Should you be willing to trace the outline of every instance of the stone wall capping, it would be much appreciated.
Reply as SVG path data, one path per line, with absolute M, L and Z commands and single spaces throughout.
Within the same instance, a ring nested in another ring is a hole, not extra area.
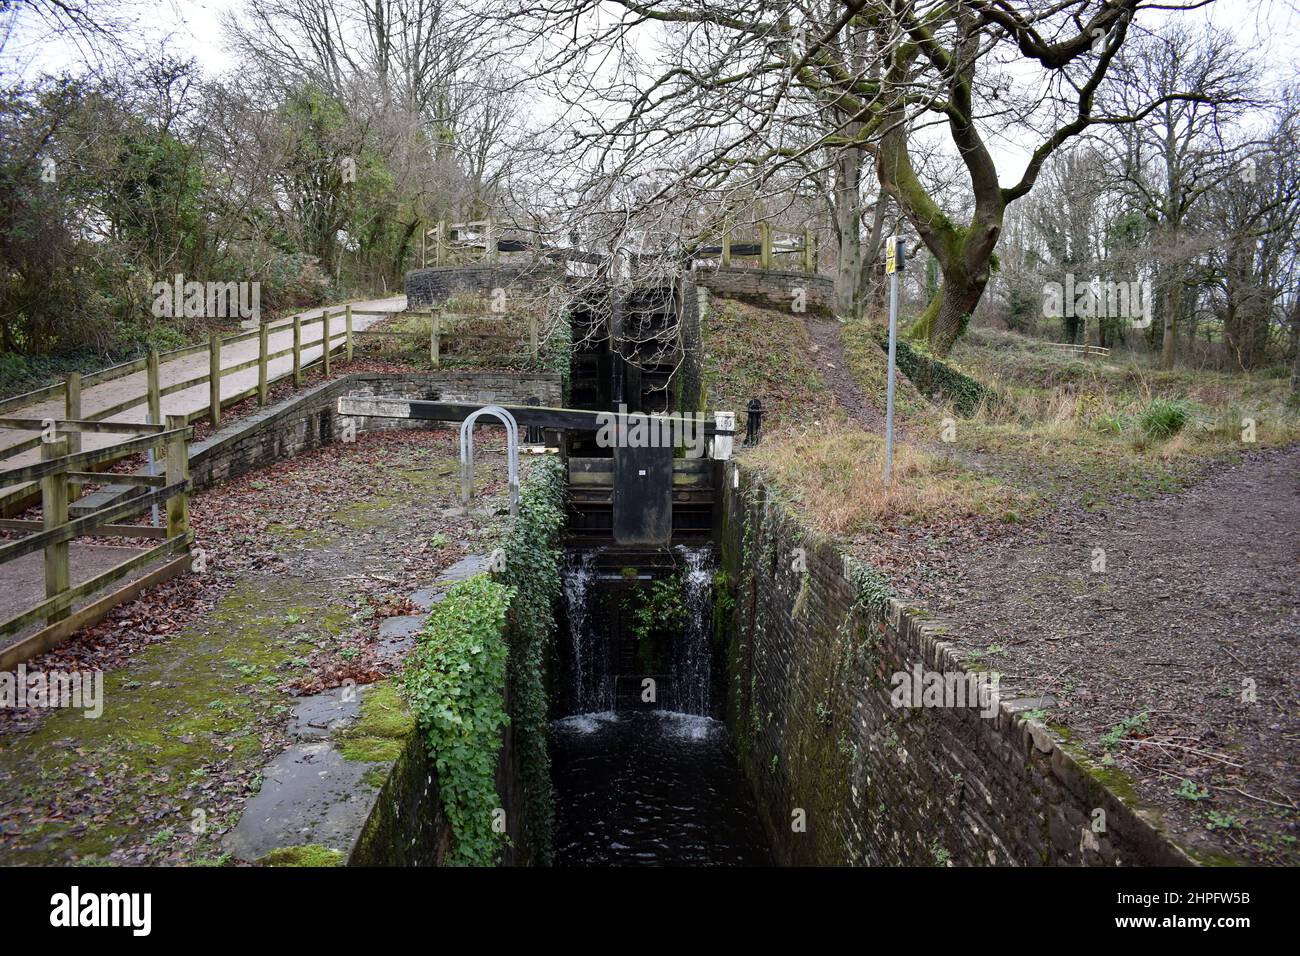
M 893 709 L 889 674 L 921 667 L 949 674 L 978 671 L 964 666 L 951 624 L 892 596 L 881 609 L 862 607 L 850 574 L 857 562 L 831 543 L 809 550 L 804 614 L 794 616 L 795 593 L 782 567 L 772 570 L 769 555 L 808 537 L 793 514 L 742 461 L 739 490 L 726 483 L 723 565 L 740 588 L 736 606 L 753 597 L 754 614 L 733 618 L 733 639 L 745 655 L 734 659 L 728 717 L 779 861 L 798 864 L 933 865 L 939 859 L 967 865 L 1110 865 L 1114 864 L 1187 865 L 1194 861 L 1162 830 L 1158 814 L 1118 794 L 1104 772 L 1030 713 L 1056 705 L 1051 695 L 1007 697 L 986 717 L 979 707 Z M 819 838 L 796 840 L 788 836 L 788 804 L 794 792 L 802 792 Z M 1089 840 L 1094 809 L 1106 810 L 1107 833 Z M 842 647 L 844 633 L 870 635 L 847 660 Z M 840 743 L 814 759 L 805 751 L 810 741 L 836 739 Z M 816 705 L 830 701 L 834 724 L 828 729 Z M 751 730 L 746 723 L 753 713 L 773 716 Z

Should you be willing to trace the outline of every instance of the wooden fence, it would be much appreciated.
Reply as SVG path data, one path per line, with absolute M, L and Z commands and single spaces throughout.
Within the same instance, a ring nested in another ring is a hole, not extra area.
M 772 270 L 776 255 L 794 255 L 799 257 L 800 266 L 805 273 L 817 273 L 819 252 L 817 241 L 810 230 L 805 229 L 802 234 L 790 232 L 782 233 L 790 238 L 783 243 L 776 241 L 775 236 L 779 231 L 773 229 L 768 222 L 758 222 L 758 241 L 736 240 L 731 229 L 723 229 L 718 246 L 703 246 L 695 252 L 697 256 L 713 254 L 720 256 L 720 268 L 731 268 L 733 257 L 757 258 L 762 270 Z
M 1087 356 L 1095 355 L 1106 356 L 1110 355 L 1110 349 L 1107 347 L 1069 343 L 1047 343 L 1049 347 Z
M 41 621 L 43 628 L 0 650 L 0 670 L 8 669 L 62 642 L 80 628 L 100 620 L 114 606 L 187 568 L 190 558 L 188 442 L 192 432 L 182 416 L 169 416 L 165 424 L 0 418 L 0 428 L 41 431 L 41 462 L 0 471 L 0 487 L 39 481 L 42 519 L 38 520 L 0 519 L 0 529 L 26 532 L 23 537 L 0 544 L 0 566 L 41 550 L 44 560 L 44 600 L 0 623 L 0 639 L 8 638 Z M 154 538 L 160 542 L 74 586 L 71 582 L 71 543 L 82 537 Z M 146 493 L 70 519 L 69 505 L 75 486 L 110 482 L 145 486 Z M 91 470 L 96 466 L 125 456 L 166 449 L 163 475 L 107 475 Z M 91 451 L 72 450 L 82 434 L 90 432 L 128 433 L 134 437 Z M 166 522 L 164 526 L 122 524 L 165 502 Z M 102 597 L 95 596 L 135 572 L 168 557 L 165 563 Z M 77 603 L 94 599 L 78 610 Z
M 306 370 L 319 365 L 328 376 L 333 353 L 342 351 L 347 361 L 352 361 L 354 346 L 353 315 L 387 315 L 379 312 L 354 312 L 350 305 L 326 310 L 322 316 L 304 321 L 298 317 L 272 325 L 264 322 L 256 329 L 227 335 L 211 332 L 208 342 L 164 352 L 151 351 L 146 356 L 85 375 L 73 373 L 61 382 L 0 401 L 0 417 L 12 410 L 64 398 L 65 421 L 97 423 L 142 405 L 147 407 L 148 423 L 161 423 L 161 399 L 168 395 L 206 384 L 210 394 L 205 408 L 184 417 L 184 425 L 208 417 L 214 430 L 220 427 L 222 410 L 256 395 L 260 405 L 267 405 L 270 384 L 291 377 L 296 387 L 304 383 Z M 83 417 L 82 410 L 82 391 L 88 388 L 142 371 L 146 372 L 144 391 Z M 160 384 L 161 370 L 166 363 L 207 352 L 209 365 L 204 374 L 164 386 Z M 221 381 L 223 377 L 255 367 L 259 370 L 256 386 L 222 398 Z M 222 348 L 257 339 L 260 349 L 257 358 L 221 367 Z M 309 363 L 302 362 L 303 330 L 316 325 L 322 326 L 322 338 L 309 346 L 322 345 L 322 355 Z M 41 446 L 42 438 L 37 436 L 0 449 L 0 461 Z M 293 328 L 293 345 L 273 352 L 269 351 L 269 333 Z M 292 369 L 274 376 L 268 374 L 269 362 L 292 355 Z M 328 348 L 324 347 L 326 318 L 333 320 L 341 314 L 345 317 L 344 329 L 337 333 L 330 329 Z M 69 452 L 80 451 L 80 432 L 69 433 Z M 11 501 L 35 490 L 29 486 L 2 496 Z M 0 479 L 0 489 L 9 484 Z
M 548 241 L 540 229 L 506 224 L 488 219 L 460 222 L 441 221 L 422 231 L 421 267 L 477 262 L 489 264 L 497 262 L 501 253 L 529 253 L 535 260 L 545 255 L 597 264 L 609 259 L 606 255 L 581 251 L 575 247 L 576 236 L 570 238 L 570 246 L 557 245 Z M 691 245 L 690 258 L 720 257 L 721 268 L 731 268 L 733 258 L 756 258 L 763 270 L 773 270 L 776 256 L 797 256 L 802 272 L 817 274 L 820 252 L 818 238 L 808 229 L 798 232 L 773 228 L 769 222 L 761 221 L 757 225 L 757 238 L 737 238 L 734 225 L 726 224 L 708 234 L 709 238 L 705 244 Z

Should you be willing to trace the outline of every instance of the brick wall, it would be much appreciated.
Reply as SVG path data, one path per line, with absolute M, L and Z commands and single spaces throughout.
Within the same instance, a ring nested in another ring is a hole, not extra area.
M 698 269 L 694 275 L 696 283 L 715 295 L 784 310 L 791 310 L 797 290 L 803 290 L 807 311 L 815 313 L 833 313 L 835 300 L 833 281 L 829 278 L 807 273 L 743 268 Z
M 533 289 L 543 284 L 560 280 L 562 273 L 552 262 L 541 263 L 463 265 L 431 267 L 408 272 L 405 277 L 405 288 L 409 309 L 425 308 L 439 304 L 455 295 L 470 294 L 489 295 L 493 289 Z
M 521 404 L 536 396 L 542 405 L 561 405 L 561 384 L 558 375 L 442 371 L 394 375 L 354 374 L 305 390 L 293 398 L 233 423 L 208 440 L 191 446 L 190 460 L 191 476 L 196 490 L 329 443 L 341 435 L 342 424 L 334 412 L 338 398 L 343 395 L 498 404 Z M 418 421 L 373 418 L 356 420 L 358 432 L 440 426 Z
M 728 719 L 778 860 L 784 864 L 953 865 L 1116 864 L 1175 865 L 1188 859 L 1134 808 L 1124 804 L 1107 785 L 1105 772 L 1065 745 L 1056 743 L 1041 724 L 1019 717 L 1039 702 L 1002 700 L 995 715 L 981 717 L 979 708 L 943 707 L 894 708 L 890 699 L 895 672 L 961 670 L 936 621 L 891 600 L 883 612 L 862 607 L 843 556 L 832 543 L 815 541 L 742 466 L 739 489 L 728 470 L 721 552 L 736 603 L 725 631 L 729 642 Z M 803 812 L 806 832 L 794 832 L 796 810 Z M 1093 830 L 1097 809 L 1104 813 L 1104 833 Z

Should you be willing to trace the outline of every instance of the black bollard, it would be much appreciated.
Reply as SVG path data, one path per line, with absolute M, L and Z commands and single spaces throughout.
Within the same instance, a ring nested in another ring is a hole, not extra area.
M 746 433 L 744 444 L 749 447 L 758 444 L 761 440 L 761 427 L 763 412 L 762 404 L 759 399 L 755 398 L 749 401 L 747 409 L 748 415 Z
M 536 425 L 531 425 L 526 427 L 526 434 L 525 443 L 532 445 L 539 445 L 544 443 L 543 427 Z M 526 399 L 525 404 L 532 407 L 536 407 L 540 406 L 540 399 L 536 396 L 532 396 Z

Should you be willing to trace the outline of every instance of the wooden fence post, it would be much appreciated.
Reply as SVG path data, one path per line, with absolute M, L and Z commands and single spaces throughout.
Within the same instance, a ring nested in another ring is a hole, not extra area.
M 69 519 L 69 503 L 67 471 L 63 470 L 43 477 L 40 482 L 42 501 L 43 530 L 50 530 L 66 524 Z M 69 541 L 46 546 L 44 550 L 44 577 L 46 598 L 53 598 L 67 590 L 70 585 Z M 41 444 L 41 461 L 48 461 L 68 454 L 69 443 L 66 437 Z M 65 609 L 46 616 L 46 623 L 52 624 L 68 616 L 69 611 Z
M 437 312 L 431 313 L 431 325 L 430 356 L 432 365 L 435 369 L 440 367 L 440 318 Z
M 353 316 L 351 303 L 345 307 L 345 349 L 346 361 L 350 364 L 353 360 Z
M 766 222 L 760 222 L 760 265 L 762 269 L 767 270 L 771 269 L 772 255 L 772 236 L 770 224 Z
M 302 337 L 301 316 L 295 316 L 293 320 L 293 382 L 295 387 L 301 387 L 304 381 L 302 369 L 301 351 Z
M 331 313 L 331 309 L 325 309 L 322 318 L 322 352 L 323 374 L 327 379 L 330 375 L 330 345 Z
M 157 350 L 150 350 L 146 358 L 146 390 L 149 419 L 151 424 L 161 424 L 160 356 Z
M 82 420 L 81 383 L 81 375 L 77 372 L 71 372 L 67 377 L 65 387 L 65 419 L 73 421 Z M 80 432 L 73 432 L 67 436 L 68 454 L 75 454 L 82 450 Z M 80 486 L 72 485 L 68 489 L 69 501 L 76 501 L 80 496 Z
M 167 438 L 166 481 L 168 486 L 187 480 L 189 476 L 188 450 L 185 430 L 187 426 L 187 416 L 176 416 L 168 415 L 166 422 L 167 430 L 176 432 Z M 167 525 L 166 535 L 170 538 L 189 532 L 188 492 L 182 491 L 168 498 L 166 503 Z
M 260 321 L 259 326 L 258 393 L 259 406 L 266 406 L 269 400 L 268 383 L 269 328 L 267 321 Z
M 219 332 L 213 331 L 209 333 L 210 368 L 209 377 L 210 405 L 210 421 L 214 433 L 220 428 L 221 418 L 221 340 Z

